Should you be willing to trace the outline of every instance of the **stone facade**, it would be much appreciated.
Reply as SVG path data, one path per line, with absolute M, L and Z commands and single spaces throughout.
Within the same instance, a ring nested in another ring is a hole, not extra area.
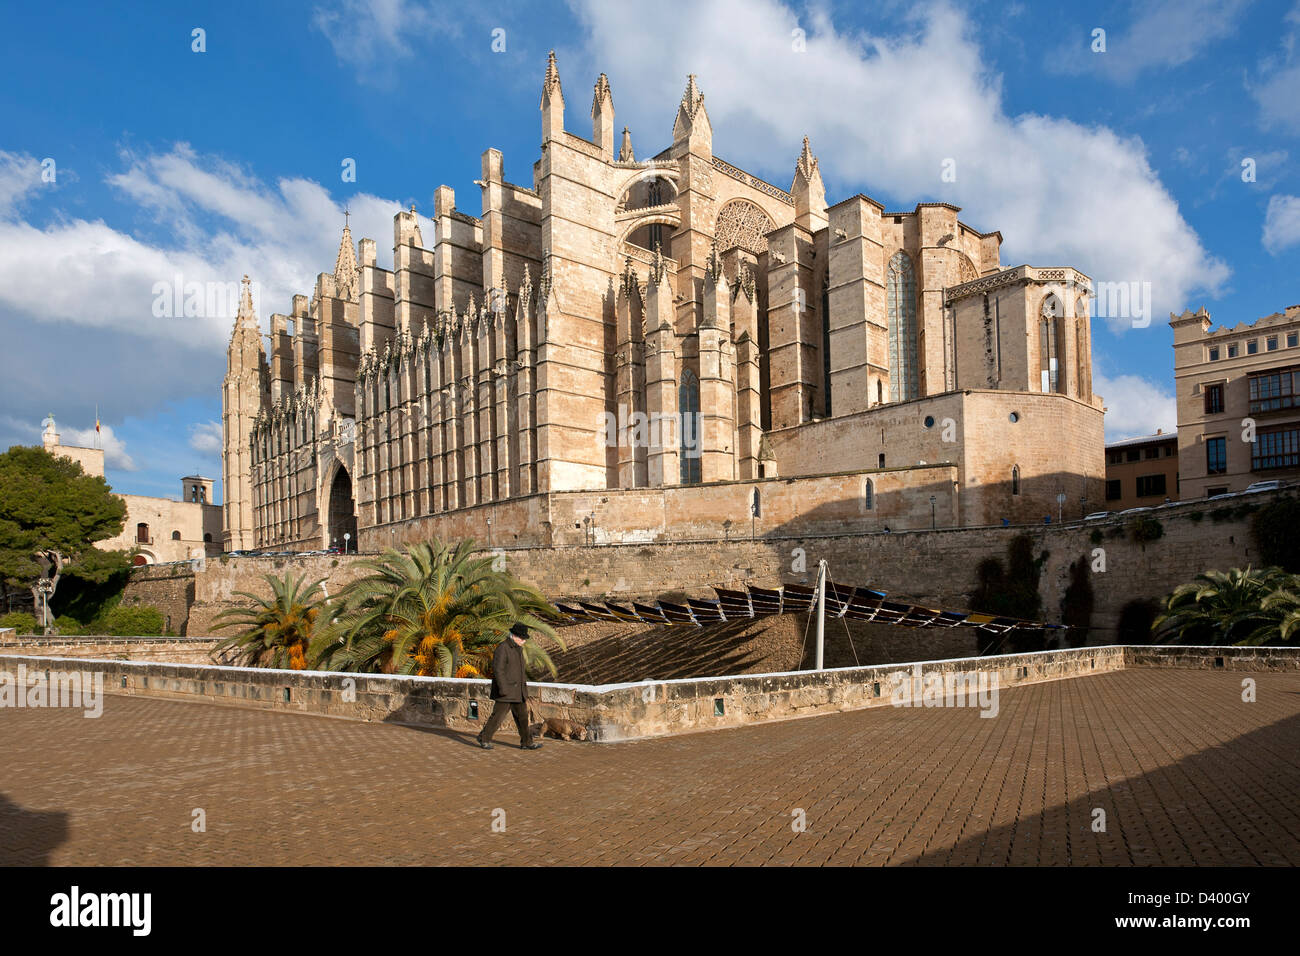
M 246 287 L 230 345 L 224 397 L 227 548 L 313 549 L 362 540 L 363 547 L 388 544 L 416 522 L 420 535 L 527 538 L 544 497 L 574 492 L 647 493 L 676 505 L 664 528 L 709 508 L 714 486 L 783 478 L 805 511 L 851 507 L 875 480 L 889 488 L 892 526 L 969 525 L 1054 515 L 1058 496 L 1099 501 L 1103 476 L 1101 400 L 1091 392 L 1090 281 L 1072 268 L 1001 267 L 1001 234 L 975 231 L 946 203 L 920 203 L 910 212 L 891 212 L 862 194 L 828 206 L 819 163 L 805 138 L 789 190 L 771 185 L 714 155 L 711 122 L 695 77 L 689 77 L 666 150 L 638 161 L 627 128 L 615 153 L 613 95 L 603 73 L 594 86 L 591 139 L 565 130 L 565 94 L 553 54 L 541 88 L 542 146 L 530 187 L 505 182 L 500 151 L 482 153 L 480 215 L 462 213 L 449 186 L 435 191 L 433 243 L 427 247 L 413 208 L 395 216 L 393 270 L 378 267 L 374 240 L 354 241 L 345 224 L 333 273 L 321 273 L 311 296 L 295 296 L 290 315 L 271 315 L 268 351 Z M 854 472 L 852 487 L 805 478 Z M 746 521 L 744 506 L 718 520 Z
M 1241 491 L 1256 480 L 1300 478 L 1300 305 L 1294 305 L 1256 322 L 1211 330 L 1211 316 L 1205 309 L 1169 316 L 1174 332 L 1174 367 L 1177 397 L 1179 471 L 1182 498 Z

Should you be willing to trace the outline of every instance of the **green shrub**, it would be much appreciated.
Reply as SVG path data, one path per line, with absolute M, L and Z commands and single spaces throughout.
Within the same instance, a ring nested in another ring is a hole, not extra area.
M 1093 529 L 1089 537 L 1090 542 L 1094 545 L 1099 545 L 1103 542 L 1104 538 L 1103 532 L 1099 529 Z
M 112 636 L 149 636 L 162 634 L 164 625 L 164 615 L 156 608 L 146 605 L 126 607 L 119 605 L 109 610 L 95 622 L 97 632 Z
M 54 626 L 60 635 L 80 635 L 86 633 L 84 626 L 74 618 L 68 615 L 60 615 L 54 619 Z
M 19 635 L 28 635 L 35 634 L 37 630 L 37 622 L 35 617 L 32 613 L 14 611 L 0 617 L 0 629 L 14 628 Z
M 1140 515 L 1129 526 L 1130 537 L 1136 543 L 1143 544 L 1159 539 L 1163 534 L 1163 527 L 1157 519 L 1150 515 Z
M 1192 522 L 1197 523 L 1203 520 L 1204 515 L 1202 511 L 1196 510 L 1188 513 L 1188 516 Z

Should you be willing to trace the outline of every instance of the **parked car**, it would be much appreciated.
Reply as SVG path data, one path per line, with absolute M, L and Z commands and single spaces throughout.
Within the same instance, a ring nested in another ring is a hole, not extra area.
M 1242 492 L 1227 492 L 1208 497 L 1206 501 L 1216 501 L 1239 496 Z
M 1099 511 L 1085 515 L 1084 521 L 1096 521 L 1105 519 L 1113 516 L 1115 512 L 1109 511 Z
M 1119 516 L 1124 516 L 1141 513 L 1151 512 L 1155 510 L 1153 507 L 1147 506 L 1139 506 L 1119 512 Z
M 1283 487 L 1283 482 L 1275 479 L 1254 482 L 1246 488 L 1243 494 L 1248 494 L 1278 490 Z

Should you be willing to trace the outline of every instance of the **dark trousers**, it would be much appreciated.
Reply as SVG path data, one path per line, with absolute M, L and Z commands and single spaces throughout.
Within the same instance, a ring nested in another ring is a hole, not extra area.
M 479 736 L 485 742 L 491 742 L 495 733 L 504 719 L 508 710 L 512 714 L 520 735 L 522 746 L 533 742 L 528 723 L 529 716 L 526 702 L 509 702 L 499 699 L 494 702 L 493 711 Z

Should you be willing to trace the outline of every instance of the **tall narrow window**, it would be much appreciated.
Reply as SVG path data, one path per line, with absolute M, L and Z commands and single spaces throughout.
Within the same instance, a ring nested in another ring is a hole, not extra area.
M 699 380 L 692 370 L 686 369 L 683 373 L 679 387 L 680 439 L 680 484 L 692 484 L 701 482 L 701 470 L 699 428 Z
M 1012 495 L 1020 495 L 1021 491 L 1021 473 L 1018 465 L 1014 465 L 1012 472 Z
M 1040 323 L 1040 361 L 1041 391 L 1045 393 L 1057 392 L 1059 388 L 1060 359 L 1058 335 L 1058 324 L 1063 312 L 1061 302 L 1055 294 L 1049 294 L 1043 301 L 1041 308 Z
M 149 526 L 145 523 L 137 523 L 137 543 L 141 543 L 146 544 L 150 543 Z
M 863 504 L 864 510 L 869 511 L 874 509 L 875 498 L 874 485 L 872 479 L 866 479 L 864 489 L 864 493 Z
M 891 385 L 891 401 L 906 401 L 917 397 L 917 329 L 915 276 L 911 261 L 907 254 L 900 251 L 891 258 L 888 268 L 887 289 L 889 331 L 889 354 Z
M 821 302 L 822 338 L 823 394 L 823 405 L 825 417 L 832 417 L 832 401 L 830 345 L 829 294 L 828 277 L 824 277 L 823 281 Z

